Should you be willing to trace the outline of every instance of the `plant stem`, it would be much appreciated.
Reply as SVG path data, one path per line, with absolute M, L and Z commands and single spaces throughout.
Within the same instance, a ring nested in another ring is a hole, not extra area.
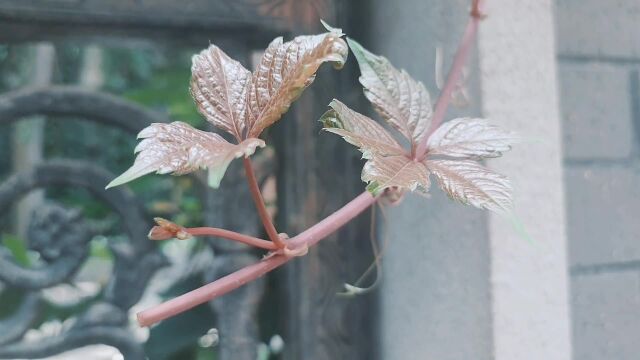
M 243 160 L 246 176 L 253 199 L 260 218 L 263 224 L 269 238 L 278 248 L 285 248 L 286 245 L 279 235 L 274 225 L 266 208 L 250 159 L 246 157 Z
M 138 321 L 141 326 L 148 326 L 183 312 L 227 293 L 249 282 L 258 278 L 291 260 L 291 258 L 284 255 L 275 255 L 266 258 L 257 263 L 251 265 L 206 285 L 137 314 Z M 288 245 L 294 249 L 306 246 L 311 247 L 346 224 L 377 201 L 370 193 L 365 191 L 343 207 L 308 229 L 288 241 Z
M 245 284 L 258 278 L 289 261 L 292 258 L 281 254 L 276 254 L 206 285 L 137 314 L 139 325 L 148 326 L 183 312 L 227 293 Z M 452 93 L 460 77 L 478 28 L 478 24 L 482 16 L 481 12 L 482 0 L 472 0 L 471 18 L 467 26 L 442 92 L 436 104 L 431 125 L 426 135 L 418 145 L 414 157 L 420 160 L 425 154 L 427 139 L 441 123 L 451 100 Z M 377 201 L 370 193 L 365 191 L 343 207 L 308 229 L 288 241 L 287 245 L 293 250 L 303 247 L 311 247 L 346 224 Z M 267 212 L 249 159 L 244 158 L 245 169 L 253 197 L 268 235 L 275 245 L 281 248 L 285 247 L 284 242 L 279 237 Z
M 256 247 L 268 250 L 278 250 L 277 246 L 273 242 L 266 240 L 219 228 L 207 227 L 198 227 L 194 228 L 185 228 L 186 232 L 194 236 L 211 236 L 223 238 L 230 240 L 235 241 Z
M 425 136 L 421 139 L 415 152 L 415 158 L 419 159 L 423 158 L 426 152 L 427 141 L 430 136 L 439 126 L 442 122 L 452 98 L 452 94 L 460 79 L 471 48 L 477 32 L 479 23 L 482 18 L 481 9 L 483 0 L 472 0 L 472 7 L 469 22 L 468 22 L 460 44 L 454 58 L 453 63 L 439 98 L 436 103 L 430 126 Z

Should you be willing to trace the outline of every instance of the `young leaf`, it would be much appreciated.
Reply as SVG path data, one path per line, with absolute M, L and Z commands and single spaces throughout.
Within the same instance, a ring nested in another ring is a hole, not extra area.
M 435 176 L 441 189 L 446 192 L 449 197 L 464 204 L 469 204 L 482 209 L 486 209 L 498 212 L 506 212 L 511 208 L 512 204 L 511 194 L 512 190 L 509 180 L 504 176 L 494 172 L 474 161 L 468 160 L 426 160 L 426 165 Z
M 375 195 L 379 194 L 385 189 L 390 188 L 407 189 L 411 191 L 418 191 L 426 195 L 430 186 L 429 172 L 424 163 L 413 160 L 403 155 L 398 156 L 375 156 L 370 160 L 365 163 L 362 173 L 362 180 L 368 183 L 367 189 Z
M 316 71 L 323 62 L 332 62 L 337 69 L 343 66 L 347 58 L 348 50 L 346 43 L 340 37 L 342 33 L 332 32 L 319 35 L 307 36 L 299 36 L 288 42 L 283 42 L 281 37 L 274 39 L 265 51 L 260 62 L 253 75 L 248 96 L 249 109 L 247 126 L 248 130 L 248 137 L 258 137 L 265 128 L 276 122 L 289 107 L 314 80 Z
M 482 158 L 497 157 L 501 156 L 503 152 L 510 150 L 512 145 L 516 140 L 515 135 L 496 126 L 483 119 L 459 118 L 444 123 L 432 134 L 427 143 L 427 153 L 430 155 L 440 155 L 463 159 L 466 158 L 472 158 L 477 159 Z
M 362 172 L 362 180 L 368 183 L 367 189 L 376 196 L 386 189 L 392 189 L 394 196 L 402 195 L 405 190 L 427 193 L 430 187 L 429 174 L 434 173 L 440 186 L 450 197 L 463 203 L 499 212 L 507 212 L 511 206 L 511 188 L 508 179 L 471 160 L 499 156 L 510 148 L 517 138 L 512 134 L 502 130 L 481 119 L 455 119 L 440 126 L 427 141 L 427 151 L 423 159 L 416 158 L 415 145 L 426 136 L 432 114 L 429 96 L 423 85 L 413 79 L 404 71 L 397 70 L 383 57 L 372 54 L 352 39 L 347 40 L 359 63 L 361 74 L 360 81 L 364 88 L 364 93 L 379 114 L 411 142 L 411 151 L 407 151 L 382 127 L 369 118 L 350 109 L 335 99 L 330 105 L 331 109 L 325 113 L 321 119 L 327 131 L 340 135 L 348 142 L 358 147 L 367 160 Z M 438 156 L 453 158 L 449 160 L 437 159 Z
M 361 71 L 360 81 L 364 88 L 365 95 L 372 104 L 375 110 L 388 122 L 411 142 L 412 146 L 420 141 L 430 124 L 432 109 L 429 95 L 423 84 L 411 78 L 405 71 L 394 68 L 386 58 L 372 54 L 352 39 L 348 38 L 347 41 L 357 60 Z
M 263 147 L 265 143 L 257 138 L 264 129 L 277 121 L 290 105 L 314 79 L 316 71 L 323 62 L 332 62 L 338 68 L 343 66 L 348 53 L 346 42 L 340 38 L 343 34 L 340 30 L 331 28 L 328 33 L 312 36 L 299 36 L 284 44 L 281 38 L 275 39 L 266 50 L 254 75 L 213 44 L 192 58 L 192 75 L 190 91 L 200 113 L 213 125 L 233 135 L 240 143 L 236 145 L 229 143 L 217 134 L 200 131 L 180 122 L 169 124 L 153 124 L 142 131 L 138 136 L 145 139 L 138 145 L 135 152 L 139 153 L 133 166 L 109 184 L 107 188 L 122 184 L 154 171 L 161 174 L 170 173 L 179 175 L 205 167 L 209 169 L 209 184 L 217 188 L 232 158 L 251 155 L 258 146 Z
M 343 35 L 342 29 L 340 28 L 336 28 L 330 25 L 322 19 L 320 19 L 320 21 L 324 28 L 329 32 L 339 34 L 340 36 Z
M 251 81 L 251 73 L 238 62 L 229 57 L 215 45 L 210 45 L 208 49 L 203 50 L 200 54 L 192 56 L 192 75 L 190 91 L 200 113 L 213 125 L 234 135 L 239 141 L 243 139 L 246 117 L 246 96 L 248 87 Z
M 171 173 L 175 175 L 182 175 L 203 168 L 208 168 L 210 185 L 217 188 L 229 164 L 234 158 L 247 157 L 253 154 L 257 147 L 265 147 L 264 141 L 253 138 L 247 139 L 238 144 L 231 144 L 217 134 L 198 130 L 185 123 L 179 122 L 174 122 L 169 124 L 157 123 L 152 124 L 140 132 L 138 137 L 143 139 L 134 150 L 137 155 L 134 165 L 106 186 L 108 188 L 120 185 L 152 172 L 163 174 Z
M 348 142 L 358 147 L 363 154 L 363 158 L 370 159 L 376 154 L 385 156 L 390 155 L 401 155 L 406 152 L 389 133 L 380 125 L 368 117 L 350 109 L 346 105 L 339 101 L 334 99 L 329 105 L 331 109 L 322 116 L 320 120 L 324 125 L 324 130 L 340 135 Z

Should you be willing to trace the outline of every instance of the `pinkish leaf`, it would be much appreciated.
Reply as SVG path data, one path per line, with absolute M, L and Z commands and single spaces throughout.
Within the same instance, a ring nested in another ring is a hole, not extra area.
M 342 67 L 346 60 L 348 48 L 344 40 L 340 38 L 342 34 L 338 32 L 329 32 L 324 34 L 309 36 L 299 36 L 288 42 L 283 42 L 282 37 L 274 39 L 265 51 L 259 64 L 254 73 L 248 96 L 249 111 L 248 116 L 248 137 L 258 137 L 263 130 L 278 120 L 287 111 L 289 107 L 314 80 L 316 71 L 323 62 L 333 62 L 337 68 Z
M 412 191 L 417 190 L 425 195 L 430 187 L 429 172 L 424 163 L 412 160 L 402 154 L 398 156 L 375 156 L 365 164 L 362 173 L 362 180 L 368 183 L 367 189 L 375 195 L 380 194 L 384 189 L 391 188 L 402 190 L 406 189 Z
M 243 139 L 246 117 L 246 96 L 248 87 L 251 81 L 251 73 L 238 62 L 227 56 L 224 52 L 214 45 L 210 45 L 208 49 L 203 50 L 200 54 L 192 56 L 192 65 L 191 94 L 197 105 L 199 112 L 213 125 L 232 134 L 239 140 Z
M 440 155 L 458 158 L 484 158 L 501 156 L 503 152 L 510 150 L 512 145 L 517 139 L 515 135 L 509 132 L 505 131 L 483 119 L 463 118 L 459 118 L 444 123 L 429 137 L 427 145 L 427 155 Z
M 431 172 L 436 176 L 440 187 L 451 198 L 465 204 L 469 204 L 482 209 L 486 209 L 498 212 L 504 212 L 509 211 L 512 205 L 512 189 L 509 181 L 505 176 L 498 174 L 474 161 L 468 160 L 426 160 L 426 165 Z
M 386 58 L 372 54 L 355 41 L 349 38 L 349 45 L 359 64 L 361 73 L 360 81 L 364 88 L 365 95 L 372 104 L 377 112 L 396 129 L 402 133 L 411 143 L 412 147 L 420 141 L 431 121 L 432 109 L 429 95 L 423 84 L 411 78 L 405 71 L 394 68 Z
M 179 122 L 174 122 L 169 124 L 157 123 L 152 124 L 140 132 L 138 137 L 143 139 L 135 149 L 137 156 L 133 166 L 111 182 L 107 187 L 108 188 L 120 185 L 147 174 L 154 172 L 161 174 L 171 173 L 175 175 L 180 175 L 192 172 L 201 168 L 209 168 L 209 184 L 214 187 L 218 187 L 228 165 L 234 158 L 247 157 L 254 153 L 257 147 L 264 147 L 265 143 L 261 139 L 249 138 L 238 144 L 231 144 L 217 134 L 198 130 L 185 123 Z
M 372 54 L 355 41 L 348 39 L 349 44 L 360 65 L 361 75 L 360 79 L 367 97 L 381 116 L 406 137 L 411 143 L 411 152 L 404 151 L 385 129 L 365 116 L 351 110 L 335 99 L 330 105 L 332 109 L 322 117 L 326 130 L 343 136 L 346 141 L 359 147 L 367 161 L 362 172 L 362 179 L 368 183 L 367 189 L 377 196 L 385 189 L 394 189 L 394 196 L 408 190 L 426 193 L 430 187 L 429 174 L 434 173 L 441 188 L 452 198 L 466 204 L 495 211 L 507 211 L 511 206 L 511 187 L 507 178 L 484 167 L 475 161 L 467 160 L 499 156 L 510 148 L 515 139 L 514 135 L 498 128 L 481 119 L 455 119 L 439 127 L 428 141 L 425 159 L 419 162 L 413 159 L 416 146 L 425 136 L 431 121 L 432 111 L 428 93 L 422 84 L 414 80 L 404 71 L 397 70 L 383 57 Z M 455 160 L 437 159 L 438 156 L 456 158 Z
M 320 120 L 325 126 L 324 130 L 340 135 L 348 142 L 358 147 L 363 154 L 363 158 L 370 159 L 377 155 L 387 156 L 390 155 L 401 155 L 407 153 L 388 132 L 380 125 L 368 117 L 350 109 L 346 105 L 339 101 L 334 99 L 330 104 L 331 109 L 324 114 Z

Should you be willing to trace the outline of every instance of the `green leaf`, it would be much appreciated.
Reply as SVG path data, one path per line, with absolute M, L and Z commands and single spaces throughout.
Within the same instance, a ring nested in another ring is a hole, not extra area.
M 227 160 L 219 166 L 214 168 L 213 167 L 208 169 L 208 185 L 215 189 L 219 188 L 222 178 L 223 178 L 227 168 L 231 161 L 231 159 Z
M 513 228 L 519 236 L 533 246 L 537 245 L 536 244 L 535 240 L 531 237 L 526 228 L 524 224 L 521 220 L 516 214 L 512 212 L 512 213 L 506 215 L 507 220 L 508 220 Z
M 366 190 L 370 192 L 374 197 L 380 195 L 384 189 L 377 181 L 370 181 L 366 186 Z
M 342 29 L 333 27 L 323 20 L 321 18 L 320 21 L 326 30 L 333 33 L 339 34 L 343 34 Z

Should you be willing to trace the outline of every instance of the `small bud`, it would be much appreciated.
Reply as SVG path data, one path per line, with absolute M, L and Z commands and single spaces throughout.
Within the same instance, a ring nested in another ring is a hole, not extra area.
M 184 240 L 188 239 L 193 236 L 187 232 L 185 228 L 170 221 L 162 218 L 158 217 L 154 219 L 157 225 L 152 228 L 148 234 L 148 238 L 152 240 L 165 240 L 173 238 L 176 238 L 180 240 Z
M 147 237 L 151 240 L 165 240 L 173 238 L 173 233 L 170 232 L 163 228 L 159 226 L 154 226 L 149 232 Z
M 304 246 L 293 249 L 286 247 L 283 250 L 283 254 L 288 257 L 300 257 L 306 255 L 308 252 L 308 246 L 305 244 Z

